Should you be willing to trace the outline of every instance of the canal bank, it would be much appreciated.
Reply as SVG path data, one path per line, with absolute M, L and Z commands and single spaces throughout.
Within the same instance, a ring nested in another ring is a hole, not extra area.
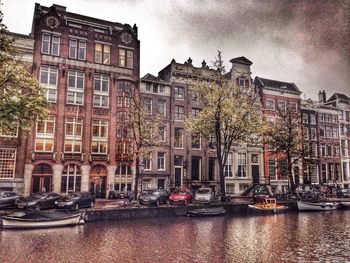
M 190 211 L 199 208 L 209 207 L 206 205 L 198 205 L 192 204 L 185 206 L 171 206 L 167 205 L 155 207 L 150 206 L 136 207 L 127 207 L 113 206 L 113 203 L 109 202 L 105 202 L 101 200 L 99 205 L 93 208 L 90 208 L 85 210 L 81 209 L 81 211 L 85 211 L 85 222 L 114 221 L 136 219 L 157 218 L 174 217 L 183 216 L 187 215 L 187 211 Z M 246 215 L 248 212 L 248 204 L 251 202 L 243 201 L 244 202 L 232 203 L 227 203 L 213 204 L 210 206 L 219 207 L 223 207 L 227 215 Z M 297 210 L 296 203 L 292 202 L 284 202 L 284 204 L 290 208 L 286 211 L 293 211 Z M 12 210 L 2 210 L 0 213 L 0 218 L 5 215 L 14 211 Z M 2 226 L 2 219 L 0 223 L 0 229 Z

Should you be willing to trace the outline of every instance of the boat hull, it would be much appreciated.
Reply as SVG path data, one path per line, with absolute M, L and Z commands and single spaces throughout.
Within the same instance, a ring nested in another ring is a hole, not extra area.
M 277 207 L 264 208 L 254 205 L 248 205 L 248 207 L 249 211 L 261 213 L 279 213 L 284 212 L 289 209 L 288 208 L 288 207 L 283 206 Z
M 344 208 L 350 208 L 350 201 L 343 201 L 345 202 L 340 202 L 340 206 Z
M 300 211 L 331 211 L 335 210 L 339 208 L 339 203 L 333 202 L 321 202 L 315 203 L 298 201 L 297 204 L 299 212 Z
M 60 218 L 52 218 L 48 220 L 40 220 L 40 218 L 33 219 L 21 218 L 13 216 L 4 216 L 2 219 L 3 223 L 3 228 L 6 229 L 24 229 L 41 228 L 45 228 L 60 227 L 76 225 L 85 223 L 84 222 L 81 213 L 77 213 L 79 214 L 67 215 L 63 216 Z
M 199 208 L 188 211 L 187 212 L 188 216 L 197 217 L 213 216 L 217 216 L 224 215 L 226 212 L 224 208 L 222 207 L 216 207 L 210 208 L 211 207 L 207 208 Z

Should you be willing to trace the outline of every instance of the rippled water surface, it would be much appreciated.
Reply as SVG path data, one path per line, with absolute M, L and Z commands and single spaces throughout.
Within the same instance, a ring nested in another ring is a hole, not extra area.
M 0 263 L 21 262 L 157 262 L 327 262 L 350 262 L 350 211 L 336 211 L 316 213 L 299 213 L 259 216 L 232 216 L 209 218 L 191 218 L 185 217 L 94 223 L 89 223 L 83 226 L 40 230 L 0 231 Z

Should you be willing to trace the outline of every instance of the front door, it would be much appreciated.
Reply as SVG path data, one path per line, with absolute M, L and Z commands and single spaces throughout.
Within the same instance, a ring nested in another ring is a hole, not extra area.
M 158 189 L 165 189 L 165 179 L 158 179 Z
M 182 172 L 182 168 L 180 167 L 175 167 L 175 187 L 181 187 L 181 182 Z
M 251 166 L 252 170 L 252 179 L 254 184 L 259 184 L 259 165 L 253 165 Z
M 51 191 L 51 183 L 52 177 L 50 176 L 33 176 L 33 187 L 32 191 L 33 193 L 42 192 L 47 192 Z
M 104 177 L 92 177 L 90 180 L 90 192 L 94 194 L 97 198 L 103 198 L 105 197 L 106 189 L 106 178 Z

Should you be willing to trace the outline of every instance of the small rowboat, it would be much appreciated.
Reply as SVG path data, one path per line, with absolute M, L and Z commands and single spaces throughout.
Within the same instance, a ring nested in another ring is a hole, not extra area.
M 198 208 L 191 210 L 187 211 L 188 216 L 198 216 L 196 217 L 205 216 L 215 216 L 224 215 L 226 211 L 225 210 L 223 207 L 206 207 L 204 208 Z
M 59 227 L 75 225 L 82 224 L 84 223 L 83 217 L 84 217 L 82 213 L 59 212 L 55 211 L 27 211 L 23 212 L 15 212 L 6 216 L 3 216 L 2 219 L 3 229 L 17 229 L 42 228 Z
M 254 197 L 254 204 L 252 204 L 248 205 L 248 208 L 250 211 L 262 213 L 277 213 L 282 212 L 288 210 L 288 207 L 287 207 L 283 205 L 277 204 L 276 198 L 272 198 L 264 196 L 258 196 Z
M 297 202 L 298 210 L 301 211 L 330 211 L 335 210 L 339 208 L 339 203 L 337 202 L 309 202 L 299 201 Z
M 340 201 L 340 206 L 344 208 L 350 208 L 350 201 Z

